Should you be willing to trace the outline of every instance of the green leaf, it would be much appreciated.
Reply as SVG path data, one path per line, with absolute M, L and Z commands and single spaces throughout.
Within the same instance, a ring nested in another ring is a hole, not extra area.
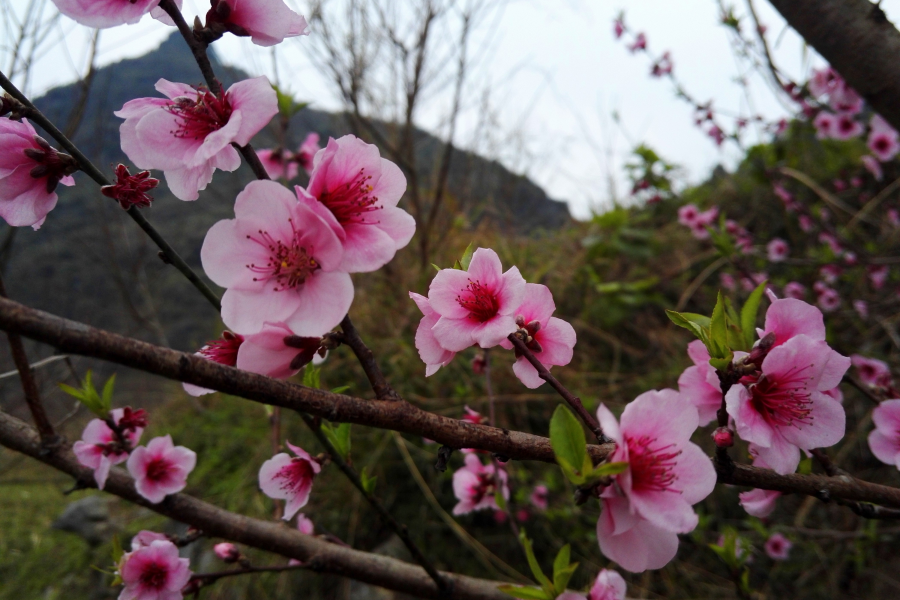
M 710 319 L 704 316 L 691 313 L 680 313 L 670 310 L 666 310 L 666 314 L 674 324 L 690 331 L 708 347 L 709 341 L 709 325 Z
M 496 489 L 494 493 L 495 502 L 497 505 L 498 509 L 504 512 L 507 512 L 507 502 L 505 497 L 500 489 Z
M 111 410 L 112 399 L 114 384 L 115 384 L 116 374 L 113 374 L 106 382 L 104 385 L 101 396 L 102 405 L 107 413 Z
M 594 467 L 591 473 L 592 476 L 612 476 L 624 472 L 628 467 L 628 462 L 613 462 L 611 463 L 604 463 Z
M 531 540 L 527 536 L 525 529 L 521 528 L 519 536 L 520 542 L 525 552 L 529 566 L 535 578 L 546 593 L 553 597 L 553 584 L 546 576 L 541 569 L 539 564 L 534 554 Z
M 466 248 L 461 259 L 459 260 L 462 270 L 468 270 L 475 249 L 474 246 L 474 242 L 471 242 Z
M 558 462 L 569 479 L 577 485 L 584 483 L 585 472 L 593 467 L 587 453 L 585 436 L 581 424 L 567 407 L 561 404 L 555 410 L 550 423 L 550 434 L 551 444 Z
M 713 358 L 724 358 L 727 348 L 727 328 L 725 312 L 725 303 L 720 290 L 717 296 L 717 302 L 714 308 L 710 322 L 710 353 Z
M 553 579 L 554 591 L 556 595 L 562 594 L 566 589 L 568 583 L 578 566 L 578 563 L 570 564 L 571 550 L 570 545 L 567 544 L 561 548 L 554 561 L 553 570 Z
M 332 389 L 330 390 L 331 392 L 336 394 L 340 394 L 351 389 L 351 385 L 343 385 L 345 386 L 340 386 Z
M 310 388 L 319 389 L 320 385 L 320 377 L 321 369 L 310 363 L 304 367 L 304 371 L 302 385 Z
M 114 534 L 111 542 L 112 546 L 111 550 L 112 554 L 112 559 L 114 564 L 118 564 L 121 558 L 124 554 L 120 539 L 118 534 Z
M 431 263 L 431 265 L 436 271 L 440 272 L 442 269 L 437 265 L 433 263 Z
M 518 598 L 524 600 L 553 600 L 554 597 L 550 595 L 542 589 L 534 587 L 515 586 L 506 584 L 506 585 L 497 586 L 499 590 L 515 598 Z
M 373 493 L 377 480 L 377 476 L 368 476 L 368 467 L 364 467 L 360 473 L 360 477 L 362 486 L 365 492 L 369 494 Z
M 349 461 L 350 451 L 351 447 L 350 432 L 351 423 L 343 423 L 335 427 L 330 423 L 323 421 L 320 428 L 336 451 L 345 461 Z
M 763 281 L 754 290 L 750 295 L 740 311 L 741 327 L 744 339 L 745 349 L 749 350 L 752 346 L 754 342 L 755 332 L 755 327 L 759 306 L 767 285 L 767 281 Z

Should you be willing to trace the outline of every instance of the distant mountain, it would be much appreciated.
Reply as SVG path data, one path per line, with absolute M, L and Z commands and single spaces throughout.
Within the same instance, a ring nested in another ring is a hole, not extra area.
M 17 231 L 4 275 L 11 297 L 47 311 L 181 349 L 194 349 L 210 334 L 217 317 L 198 295 L 189 290 L 179 274 L 156 258 L 156 249 L 115 203 L 100 195 L 96 185 L 81 173 L 74 188 L 60 188 L 60 203 L 37 233 L 25 227 Z M 73 140 L 99 166 L 108 170 L 125 158 L 119 147 L 119 120 L 111 114 L 132 98 L 158 95 L 153 86 L 159 78 L 188 83 L 201 83 L 199 70 L 181 38 L 174 34 L 156 50 L 142 57 L 125 60 L 97 71 L 81 126 Z M 564 203 L 553 201 L 532 181 L 512 173 L 499 164 L 465 152 L 456 152 L 452 162 L 448 197 L 472 226 L 485 222 L 511 234 L 526 235 L 537 230 L 559 228 L 571 219 Z M 145 214 L 195 269 L 200 270 L 199 252 L 205 232 L 216 221 L 233 216 L 233 198 L 253 175 L 244 165 L 234 173 L 217 172 L 213 182 L 197 202 L 178 202 L 162 184 Z M 319 132 L 325 138 L 350 132 L 345 116 L 307 109 L 295 116 L 289 132 L 294 148 L 309 130 Z M 77 86 L 70 85 L 53 89 L 35 103 L 58 125 L 65 125 L 79 92 Z M 416 131 L 423 181 L 428 181 L 443 143 L 424 131 Z M 224 66 L 213 58 L 214 67 L 226 85 L 247 75 Z M 254 143 L 258 148 L 273 144 L 271 132 L 262 132 Z

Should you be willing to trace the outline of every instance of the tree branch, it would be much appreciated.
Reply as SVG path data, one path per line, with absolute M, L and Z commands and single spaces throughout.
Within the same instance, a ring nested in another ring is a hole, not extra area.
M 865 98 L 869 104 L 895 128 L 900 129 L 900 63 L 894 58 L 900 54 L 900 34 L 879 6 L 867 0 L 769 0 L 793 28 L 831 64 L 851 86 Z
M 4 74 L 0 72 L 0 86 L 27 109 L 27 117 L 34 121 L 59 143 L 61 147 L 77 161 L 81 169 L 101 187 L 112 184 L 94 164 L 48 119 L 14 85 Z M 219 298 L 199 277 L 176 251 L 168 243 L 157 230 L 153 227 L 136 207 L 132 206 L 126 212 L 136 222 L 161 250 L 166 262 L 173 265 L 220 313 L 221 307 Z
M 343 334 L 342 343 L 350 347 L 356 356 L 364 371 L 376 396 L 380 400 L 401 400 L 400 396 L 386 380 L 372 352 L 366 345 L 347 314 L 340 324 Z
M 391 558 L 351 549 L 304 534 L 283 524 L 256 519 L 230 512 L 183 493 L 169 495 L 162 503 L 152 504 L 136 492 L 133 479 L 119 468 L 112 468 L 104 491 L 201 530 L 209 537 L 218 537 L 301 561 L 309 570 L 343 576 L 378 586 L 421 597 L 441 599 L 446 597 L 422 568 Z M 0 411 L 0 445 L 34 458 L 76 478 L 84 489 L 95 487 L 92 471 L 78 463 L 67 443 L 51 454 L 44 453 L 37 432 L 24 422 Z M 449 573 L 441 573 L 453 586 L 452 599 L 457 600 L 508 600 L 508 596 L 496 589 L 502 583 Z
M 537 371 L 541 379 L 549 383 L 570 406 L 593 433 L 602 445 L 612 441 L 604 435 L 596 418 L 587 411 L 579 398 L 575 396 L 557 380 L 527 347 L 525 343 L 516 333 L 512 333 L 507 338 L 514 346 L 517 352 L 525 357 Z
M 344 474 L 401 540 L 418 563 L 422 566 L 438 587 L 446 593 L 451 591 L 450 583 L 442 577 L 424 554 L 413 541 L 409 535 L 408 527 L 395 519 L 377 497 L 365 488 L 359 475 L 353 467 L 348 464 L 321 430 L 321 425 L 317 420 L 302 412 L 299 414 L 318 440 L 330 455 L 331 460 Z

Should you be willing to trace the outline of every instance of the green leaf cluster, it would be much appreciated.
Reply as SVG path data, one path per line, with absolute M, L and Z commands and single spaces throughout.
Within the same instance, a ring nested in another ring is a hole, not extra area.
M 77 399 L 96 415 L 104 419 L 108 417 L 111 409 L 113 391 L 116 375 L 114 374 L 107 380 L 103 387 L 102 392 L 98 393 L 93 383 L 91 370 L 88 370 L 83 381 L 80 389 L 61 383 L 59 385 L 63 392 Z
M 755 325 L 762 296 L 765 291 L 767 282 L 763 281 L 752 292 L 738 314 L 730 300 L 719 291 L 717 301 L 711 317 L 694 313 L 684 313 L 668 310 L 666 312 L 670 320 L 677 325 L 688 330 L 704 343 L 710 355 L 710 364 L 718 370 L 725 371 L 733 359 L 733 351 L 749 351 L 752 347 L 756 336 Z
M 284 118 L 289 119 L 301 110 L 307 107 L 310 104 L 306 102 L 297 102 L 292 96 L 275 85 L 272 86 L 276 93 L 279 112 Z
M 500 586 L 500 590 L 516 598 L 527 600 L 553 600 L 564 592 L 579 563 L 570 563 L 571 555 L 571 549 L 569 543 L 562 547 L 555 558 L 553 565 L 553 575 L 552 580 L 545 575 L 540 566 L 534 553 L 533 546 L 524 529 L 521 529 L 519 537 L 520 542 L 525 552 L 528 563 L 534 577 L 539 584 L 540 588 L 529 586 L 516 586 L 508 585 Z
M 550 440 L 557 461 L 566 477 L 575 485 L 584 486 L 600 480 L 603 477 L 620 473 L 627 468 L 627 463 L 606 463 L 594 466 L 587 450 L 587 444 L 583 429 L 579 421 L 566 406 L 560 404 L 554 412 L 550 424 Z
M 351 423 L 341 423 L 335 427 L 327 421 L 323 421 L 320 426 L 322 431 L 332 445 L 338 453 L 344 460 L 349 462 L 350 458 L 351 444 Z

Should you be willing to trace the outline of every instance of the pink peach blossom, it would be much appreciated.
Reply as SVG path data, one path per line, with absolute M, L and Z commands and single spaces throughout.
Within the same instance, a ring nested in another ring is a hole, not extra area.
M 739 502 L 746 512 L 752 516 L 759 518 L 763 518 L 767 517 L 775 510 L 778 498 L 783 494 L 780 492 L 757 488 L 739 494 Z M 756 445 L 750 444 L 749 449 L 750 454 L 754 457 L 753 466 L 766 469 L 771 467 L 760 457 Z
M 616 39 L 621 37 L 625 30 L 623 21 L 619 18 L 614 20 L 614 35 Z
M 706 348 L 702 341 L 694 340 L 688 344 L 687 353 L 695 365 L 685 369 L 678 380 L 679 391 L 683 397 L 690 401 L 698 411 L 700 426 L 704 426 L 716 419 L 716 413 L 722 402 L 722 393 L 720 384 L 714 368 L 709 363 L 710 357 Z
M 888 126 L 887 128 L 875 128 L 873 119 L 873 125 L 867 140 L 867 145 L 869 149 L 875 157 L 882 162 L 886 162 L 894 158 L 900 150 L 900 141 L 898 141 L 898 133 Z
M 819 274 L 823 281 L 829 284 L 834 284 L 841 275 L 843 271 L 840 266 L 832 264 L 827 264 L 820 268 Z
M 208 360 L 232 367 L 236 366 L 238 351 L 244 340 L 244 336 L 226 330 L 222 334 L 221 338 L 214 340 L 208 342 L 198 350 L 195 354 Z M 182 383 L 183 389 L 189 394 L 193 396 L 198 396 L 214 392 L 214 390 L 187 383 Z
M 145 447 L 138 447 L 132 452 L 127 461 L 127 470 L 135 480 L 135 487 L 139 494 L 154 504 L 161 502 L 167 495 L 179 492 L 186 487 L 187 477 L 196 465 L 196 453 L 183 446 L 174 446 L 170 435 L 153 438 Z
M 823 312 L 832 312 L 841 306 L 841 298 L 839 294 L 835 289 L 825 286 L 823 286 L 818 292 L 817 301 L 817 305 L 821 308 Z
M 287 501 L 282 519 L 289 520 L 308 502 L 314 478 L 321 470 L 320 464 L 301 448 L 286 442 L 288 447 L 297 456 L 293 457 L 286 453 L 279 453 L 264 463 L 259 472 L 259 485 L 264 494 L 273 499 L 283 499 Z
M 695 222 L 700 213 L 700 212 L 696 205 L 692 204 L 682 206 L 678 210 L 678 222 L 685 226 L 691 227 Z
M 301 167 L 311 176 L 313 169 L 315 156 L 321 148 L 319 144 L 320 137 L 318 133 L 310 132 L 306 137 L 294 157 Z
M 883 178 L 883 170 L 878 159 L 871 155 L 865 155 L 860 158 L 864 168 L 874 177 L 876 181 L 881 181 Z
M 765 543 L 764 548 L 767 555 L 774 560 L 782 561 L 787 560 L 790 551 L 793 545 L 785 536 L 777 532 L 772 534 Z
M 734 419 L 738 435 L 756 446 L 759 457 L 780 474 L 792 473 L 800 462 L 800 451 L 830 446 L 838 442 L 844 435 L 846 417 L 841 404 L 824 392 L 836 387 L 850 365 L 850 359 L 835 352 L 823 341 L 802 334 L 794 336 L 770 350 L 763 361 L 758 379 L 732 386 L 725 397 L 728 414 Z
M 633 53 L 639 51 L 646 50 L 647 42 L 645 34 L 642 32 L 637 35 L 635 39 L 631 44 L 627 45 L 627 48 Z
M 215 170 L 234 171 L 240 166 L 240 156 L 232 144 L 245 145 L 263 128 L 278 111 L 276 93 L 265 76 L 236 82 L 221 95 L 216 95 L 205 88 L 197 88 L 160 79 L 155 88 L 169 99 L 141 98 L 129 101 L 115 115 L 126 120 L 120 125 L 121 148 L 135 165 L 142 169 L 161 169 L 173 194 L 181 200 L 196 200 L 212 179 Z
M 571 361 L 576 340 L 576 331 L 568 322 L 551 316 L 556 309 L 550 289 L 543 285 L 526 283 L 524 301 L 515 312 L 517 326 L 527 334 L 526 346 L 548 370 L 553 366 L 564 366 Z M 516 360 L 513 366 L 514 373 L 525 386 L 531 389 L 539 388 L 544 382 L 533 365 L 525 357 L 516 351 Z M 503 339 L 500 344 L 504 349 L 513 349 L 513 344 L 507 339 Z
M 415 219 L 397 205 L 407 187 L 406 179 L 401 170 L 392 162 L 382 158 L 377 147 L 366 143 L 352 135 L 347 135 L 335 140 L 330 137 L 327 146 L 315 155 L 313 171 L 307 189 L 298 187 L 298 196 L 329 224 L 344 246 L 344 256 L 341 269 L 350 272 L 369 272 L 379 269 L 393 258 L 396 252 L 407 245 L 415 232 Z
M 863 133 L 864 129 L 863 125 L 852 116 L 848 114 L 841 114 L 836 117 L 833 129 L 833 138 L 840 140 L 848 140 L 859 136 Z
M 542 511 L 546 511 L 548 507 L 548 488 L 543 484 L 535 486 L 530 496 L 530 501 L 532 505 Z
M 857 299 L 852 301 L 852 304 L 854 309 L 857 313 L 862 319 L 867 319 L 869 314 L 868 309 L 868 304 L 865 300 Z
M 435 339 L 439 345 L 449 351 L 458 352 L 473 345 L 488 348 L 498 345 L 517 329 L 515 318 L 516 311 L 523 303 L 526 288 L 525 281 L 515 266 L 503 273 L 499 256 L 491 249 L 477 248 L 474 253 L 467 272 L 456 269 L 443 269 L 437 273 L 429 288 L 429 299 L 432 309 L 441 316 L 432 329 Z
M 833 92 L 837 87 L 843 83 L 842 78 L 830 66 L 819 69 L 815 69 L 808 85 L 811 94 L 816 98 L 820 98 Z
M 889 366 L 881 360 L 868 358 L 858 354 L 851 355 L 851 361 L 861 382 L 869 386 L 886 388 L 891 386 L 891 374 Z
M 283 0 L 212 0 L 212 5 L 206 16 L 206 26 L 216 32 L 227 31 L 238 36 L 250 36 L 252 43 L 264 47 L 273 46 L 280 43 L 286 38 L 309 34 L 308 25 L 306 19 L 289 8 Z
M 784 285 L 783 292 L 786 298 L 790 298 L 799 300 L 803 300 L 806 294 L 806 287 L 796 281 L 791 281 Z
M 882 289 L 889 276 L 889 265 L 869 265 L 867 268 L 868 277 L 874 289 L 878 290 Z
M 322 336 L 342 321 L 353 299 L 353 285 L 349 274 L 340 270 L 343 252 L 339 239 L 328 225 L 286 188 L 272 181 L 253 181 L 236 197 L 235 219 L 219 221 L 207 233 L 201 251 L 201 260 L 207 275 L 216 283 L 227 289 L 222 299 L 222 320 L 232 329 L 246 335 L 261 332 L 266 322 L 283 322 L 296 335 L 304 337 Z
M 321 345 L 321 336 L 301 337 L 296 335 L 283 323 L 265 322 L 260 332 L 246 336 L 238 351 L 236 363 L 237 368 L 279 379 L 287 379 L 295 375 L 299 370 L 312 361 Z
M 601 495 L 603 507 L 597 528 L 599 545 L 603 554 L 629 571 L 638 572 L 663 567 L 676 554 L 678 543 L 677 534 L 692 531 L 699 521 L 691 506 L 708 496 L 714 488 L 716 477 L 711 461 L 698 446 L 690 442 L 691 435 L 698 426 L 697 412 L 689 400 L 673 390 L 652 391 L 642 394 L 626 406 L 619 424 L 608 409 L 601 404 L 596 415 L 604 432 L 618 444 L 609 461 L 628 463 L 628 469 L 613 477 L 614 484 L 605 488 Z
M 736 282 L 733 276 L 729 273 L 721 272 L 719 276 L 720 280 L 720 286 L 728 290 L 733 291 L 736 287 Z
M 886 464 L 893 465 L 900 469 L 900 400 L 892 399 L 881 402 L 873 411 L 872 418 L 875 428 L 868 437 L 868 441 L 870 449 L 876 458 Z
M 857 114 L 862 110 L 863 100 L 857 92 L 846 84 L 846 82 L 841 81 L 830 94 L 829 101 L 829 106 L 839 114 L 839 118 L 850 117 Z M 860 125 L 860 132 L 863 130 Z
M 826 332 L 823 317 L 821 311 L 815 307 L 801 300 L 791 298 L 774 299 L 766 312 L 764 328 L 757 330 L 760 339 L 772 332 L 775 336 L 774 346 L 780 345 L 792 338 L 799 335 L 804 335 L 814 340 L 824 341 Z
M 134 24 L 140 21 L 143 16 L 149 12 L 152 17 L 167 25 L 174 26 L 173 19 L 158 6 L 161 0 L 136 0 L 132 2 L 123 3 L 118 0 L 52 0 L 61 13 L 82 25 L 93 28 L 107 28 L 125 24 Z M 182 0 L 175 0 L 175 4 L 180 11 L 182 4 Z
M 134 551 L 150 546 L 154 541 L 170 541 L 168 536 L 164 534 L 147 530 L 142 530 L 131 539 L 131 550 Z
M 92 419 L 82 432 L 82 439 L 73 443 L 73 451 L 81 465 L 94 469 L 94 477 L 99 489 L 104 489 L 111 466 L 125 462 L 128 458 L 129 452 L 139 441 L 144 427 L 138 427 L 123 430 L 123 435 L 129 447 L 124 447 L 113 431 L 103 419 Z M 124 414 L 124 409 L 115 409 L 110 413 L 115 424 L 118 426 Z
M 182 589 L 190 579 L 189 559 L 179 557 L 178 548 L 169 540 L 156 539 L 124 555 L 118 569 L 124 588 L 119 596 L 119 600 L 183 600 Z
M 778 238 L 773 238 L 767 245 L 767 256 L 769 261 L 774 262 L 782 262 L 788 257 L 790 250 L 789 246 L 785 240 Z
M 257 150 L 257 154 L 268 176 L 272 179 L 279 179 L 290 180 L 298 175 L 299 169 L 297 162 L 293 160 L 289 152 L 281 148 L 277 149 L 263 149 Z
M 461 420 L 474 424 L 483 424 L 487 423 L 487 418 L 483 415 L 466 405 L 464 408 L 464 413 L 461 418 Z
M 627 586 L 625 581 L 619 573 L 614 570 L 602 569 L 598 574 L 587 597 L 590 600 L 625 600 Z
M 819 139 L 826 139 L 834 137 L 837 123 L 835 115 L 826 111 L 822 111 L 814 119 L 813 124 L 816 130 L 816 137 Z
M 465 466 L 454 472 L 452 484 L 454 493 L 458 501 L 452 511 L 454 515 L 460 515 L 484 509 L 498 509 L 495 497 L 499 480 L 500 491 L 505 499 L 509 499 L 509 489 L 507 483 L 507 473 L 502 467 L 497 470 L 493 464 L 484 465 L 476 454 L 466 454 L 465 459 Z
M 808 215 L 802 214 L 798 216 L 798 223 L 802 231 L 806 232 L 810 232 L 813 228 L 813 221 Z
M 440 318 L 439 314 L 433 310 L 427 297 L 412 292 L 408 293 L 423 314 L 416 333 L 415 344 L 421 359 L 426 365 L 426 377 L 430 376 L 452 361 L 456 353 L 445 349 L 438 343 L 432 330 Z
M 894 127 L 878 114 L 874 114 L 870 120 L 869 124 L 872 131 L 877 132 L 896 133 Z
M 20 122 L 0 117 L 0 215 L 10 226 L 30 226 L 36 230 L 43 224 L 47 215 L 56 205 L 58 198 L 56 191 L 58 183 L 69 187 L 75 184 L 70 174 L 76 170 L 76 164 L 68 155 L 60 154 L 38 135 L 26 118 Z

